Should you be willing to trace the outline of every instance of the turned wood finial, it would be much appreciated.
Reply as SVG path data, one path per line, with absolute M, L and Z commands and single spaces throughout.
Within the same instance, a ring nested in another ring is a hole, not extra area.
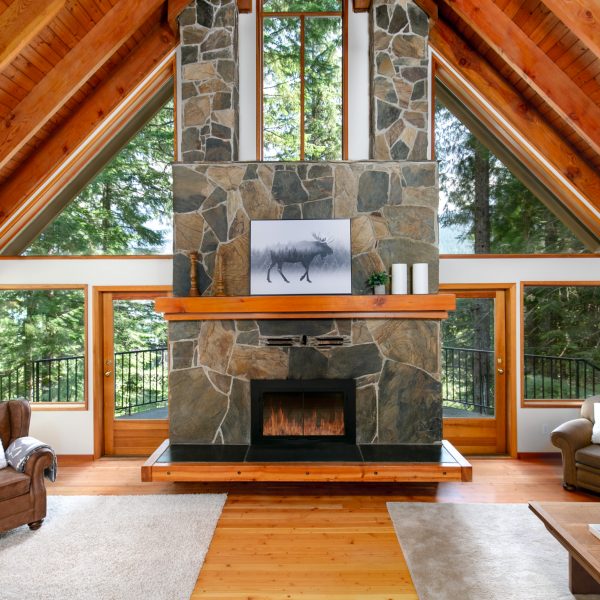
M 222 254 L 217 251 L 215 263 L 215 267 L 213 287 L 213 292 L 214 296 L 225 296 L 225 288 L 223 272 L 223 263 Z
M 197 251 L 192 251 L 187 255 L 189 255 L 190 265 L 190 286 L 189 297 L 196 297 L 200 296 L 197 284 L 197 264 L 199 255 Z

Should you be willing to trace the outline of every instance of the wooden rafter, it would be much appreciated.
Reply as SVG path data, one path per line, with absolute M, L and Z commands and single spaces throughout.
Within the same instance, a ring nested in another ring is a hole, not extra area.
M 251 13 L 252 11 L 252 6 L 253 0 L 237 0 L 238 7 L 238 11 L 241 13 Z
M 575 187 L 591 206 L 600 207 L 600 175 L 579 157 L 577 153 L 514 88 L 486 61 L 468 46 L 462 38 L 446 24 L 438 21 L 430 32 L 430 43 L 434 50 L 448 62 L 454 70 L 467 80 L 521 136 L 537 150 L 554 168 L 560 174 L 560 178 L 544 164 L 539 165 L 540 170 L 544 170 L 551 188 L 564 203 L 591 231 L 598 232 L 600 228 L 600 221 L 597 214 L 571 192 L 566 186 L 567 180 Z M 517 139 L 513 146 L 518 147 L 521 145 Z M 476 97 L 473 102 L 478 103 Z
M 595 54 L 600 58 L 600 3 L 587 0 L 544 0 L 544 3 L 551 12 L 567 27 Z
M 68 53 L 31 91 L 0 124 L 0 168 L 4 167 L 11 159 L 79 89 L 163 3 L 164 0 L 120 0 L 81 41 L 74 50 Z
M 577 132 L 596 152 L 600 153 L 600 108 L 528 37 L 518 25 L 491 0 L 444 0 L 459 16 L 470 27 L 516 72 L 564 119 L 574 128 Z
M 0 16 L 0 71 L 6 67 L 56 15 L 65 5 L 65 0 L 15 0 Z
M 2 226 L 13 213 L 26 203 L 32 194 L 48 181 L 53 174 L 103 120 L 107 118 L 132 89 L 142 81 L 163 59 L 177 45 L 178 40 L 166 25 L 156 26 L 144 40 L 126 59 L 80 106 L 77 110 L 7 182 L 0 189 L 0 235 L 2 231 Z

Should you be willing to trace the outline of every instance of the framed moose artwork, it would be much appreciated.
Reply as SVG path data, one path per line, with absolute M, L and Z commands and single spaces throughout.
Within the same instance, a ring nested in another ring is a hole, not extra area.
M 334 219 L 306 220 L 255 220 L 251 222 L 250 236 L 251 261 L 250 268 L 250 290 L 253 295 L 337 294 L 351 294 L 351 242 L 350 219 Z

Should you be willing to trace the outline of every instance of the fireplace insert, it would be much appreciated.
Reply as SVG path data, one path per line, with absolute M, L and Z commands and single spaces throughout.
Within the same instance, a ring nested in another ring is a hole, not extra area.
M 251 444 L 273 444 L 284 445 L 288 442 L 337 442 L 354 445 L 356 441 L 356 417 L 355 394 L 356 387 L 354 379 L 321 379 L 317 380 L 251 380 Z

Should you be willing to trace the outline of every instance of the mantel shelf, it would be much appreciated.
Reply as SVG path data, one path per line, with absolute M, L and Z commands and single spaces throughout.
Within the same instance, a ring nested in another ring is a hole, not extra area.
M 448 312 L 455 309 L 456 298 L 454 294 L 441 293 L 425 295 L 320 295 L 272 296 L 170 297 L 158 298 L 155 302 L 155 310 L 164 314 L 165 320 L 219 320 L 282 319 L 368 318 L 391 319 L 444 319 L 448 317 Z

